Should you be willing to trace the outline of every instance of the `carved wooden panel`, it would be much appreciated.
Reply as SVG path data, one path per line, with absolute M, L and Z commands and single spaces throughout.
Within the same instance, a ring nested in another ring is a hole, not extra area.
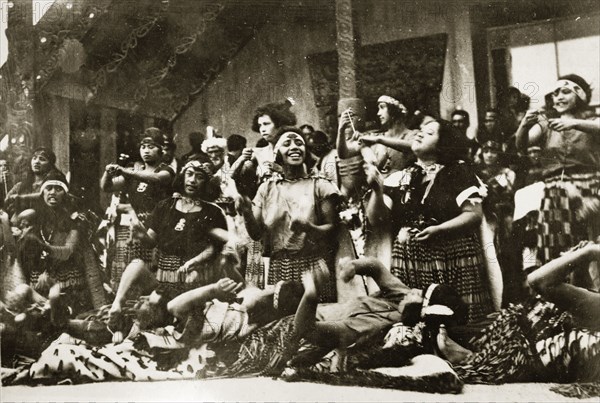
M 384 93 L 398 98 L 412 110 L 416 108 L 434 112 L 439 111 L 439 96 L 442 86 L 447 37 L 446 33 L 358 47 L 356 55 L 357 94 L 367 102 L 367 106 L 373 115 L 377 98 Z M 337 116 L 337 102 L 339 98 L 338 57 L 336 51 L 331 51 L 307 56 L 312 84 L 321 127 L 326 130 L 335 130 Z

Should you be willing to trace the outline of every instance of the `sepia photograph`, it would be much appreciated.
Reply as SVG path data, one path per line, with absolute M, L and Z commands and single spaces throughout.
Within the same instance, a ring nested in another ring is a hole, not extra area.
M 596 0 L 0 0 L 0 402 L 597 402 L 600 397 L 600 3 Z

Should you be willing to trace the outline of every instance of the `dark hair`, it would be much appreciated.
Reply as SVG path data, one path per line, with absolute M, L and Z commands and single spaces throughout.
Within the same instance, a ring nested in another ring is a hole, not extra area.
M 175 142 L 174 141 L 173 137 L 167 134 L 163 134 L 163 146 L 169 149 L 176 150 L 177 147 Z
M 46 158 L 49 160 L 50 164 L 54 166 L 56 162 L 56 156 L 54 152 L 48 148 L 46 147 L 39 147 L 34 150 L 32 154 L 32 159 L 35 154 L 42 153 L 40 154 L 45 154 Z
M 301 282 L 289 280 L 283 282 L 279 290 L 277 312 L 282 316 L 287 316 L 295 313 L 304 293 L 304 288 Z
M 465 120 L 468 126 L 470 126 L 470 116 L 468 112 L 464 110 L 460 109 L 456 109 L 458 110 L 454 110 L 451 114 L 451 117 L 454 117 L 455 115 L 459 115 L 465 118 Z
M 300 128 L 298 129 L 302 130 L 307 129 L 310 133 L 314 133 L 315 131 L 314 127 L 312 125 L 306 124 L 304 124 L 298 127 Z
M 252 130 L 255 132 L 259 132 L 258 118 L 265 115 L 269 116 L 274 124 L 275 128 L 278 128 L 286 125 L 288 126 L 292 126 L 296 124 L 296 117 L 294 113 L 290 111 L 291 103 L 287 100 L 282 103 L 270 103 L 259 107 L 255 112 L 252 122 Z
M 447 164 L 467 159 L 468 151 L 468 146 L 466 137 L 462 135 L 458 129 L 453 126 L 451 122 L 441 119 L 434 120 L 439 123 L 439 136 L 437 146 L 437 162 L 441 164 Z
M 319 144 L 328 144 L 329 142 L 329 138 L 325 132 L 318 130 L 312 133 L 312 139 L 314 143 Z
M 241 135 L 237 134 L 231 134 L 227 139 L 227 149 L 230 151 L 237 151 L 242 150 L 246 147 L 247 143 L 247 142 L 246 138 Z
M 289 132 L 295 133 L 303 139 L 305 143 L 305 149 L 307 141 L 304 135 L 300 129 L 296 127 L 292 126 L 283 126 L 278 129 L 276 135 L 277 141 L 281 136 L 283 134 Z M 278 151 L 275 156 L 275 162 L 280 165 L 282 165 L 282 156 Z M 305 154 L 305 164 L 309 158 L 308 151 Z
M 163 150 L 162 147 L 165 143 L 165 139 L 161 130 L 155 127 L 150 127 L 145 129 L 143 133 L 139 137 L 140 148 L 145 138 L 151 138 L 152 142 L 156 144 L 158 147 L 159 156 L 163 154 Z
M 200 197 L 204 200 L 211 201 L 215 199 L 213 193 L 214 191 L 213 186 L 208 186 L 214 176 L 212 175 L 207 175 L 200 193 Z M 185 188 L 184 184 L 185 178 L 185 173 L 183 167 L 182 167 L 181 171 L 177 174 L 173 180 L 172 185 L 173 191 L 179 193 L 183 195 L 185 194 Z M 212 164 L 201 159 L 191 159 L 186 161 L 186 163 L 194 160 L 200 162 L 208 168 L 209 166 L 212 171 Z
M 590 102 L 592 94 L 592 90 L 590 85 L 585 79 L 578 75 L 574 74 L 570 74 L 559 77 L 558 81 L 563 80 L 568 80 L 573 82 L 579 86 L 583 90 L 587 97 L 587 101 L 584 101 L 578 97 L 576 99 L 576 110 L 581 111 L 586 109 Z
M 255 146 L 256 148 L 260 148 L 265 147 L 269 145 L 269 142 L 265 139 L 261 137 L 256 143 Z
M 430 297 L 428 306 L 438 305 L 442 305 L 450 308 L 453 312 L 452 316 L 433 315 L 425 319 L 425 322 L 436 322 L 437 325 L 441 324 L 452 325 L 462 325 L 466 323 L 468 318 L 468 309 L 467 305 L 453 288 L 447 285 L 439 284 L 433 291 Z M 413 326 L 424 319 L 421 317 L 422 303 L 407 303 L 401 313 L 402 317 L 402 323 L 408 326 Z M 428 287 L 422 291 L 424 298 Z
M 188 134 L 188 137 L 189 143 L 193 151 L 200 152 L 202 143 L 205 139 L 205 134 L 201 132 L 197 131 L 193 131 Z

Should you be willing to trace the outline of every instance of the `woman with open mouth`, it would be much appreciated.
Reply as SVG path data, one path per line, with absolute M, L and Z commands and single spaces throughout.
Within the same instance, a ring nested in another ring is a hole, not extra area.
M 580 76 L 572 74 L 558 78 L 553 90 L 546 98 L 549 104 L 546 110 L 533 110 L 526 113 L 516 133 L 517 148 L 525 155 L 528 146 L 540 146 L 542 150 L 541 159 L 543 167 L 542 178 L 545 186 L 544 193 L 537 221 L 537 251 L 535 266 L 539 266 L 559 257 L 562 252 L 584 240 L 594 239 L 599 235 L 598 230 L 600 224 L 597 214 L 585 214 L 585 212 L 599 209 L 598 197 L 600 193 L 600 118 L 591 118 L 587 110 L 591 99 L 592 91 L 589 84 Z M 597 272 L 593 274 L 593 280 L 584 271 L 577 273 L 576 285 L 598 290 L 600 283 Z
M 253 201 L 248 196 L 243 196 L 239 204 L 239 211 L 243 215 L 249 235 L 255 240 L 260 240 L 270 249 L 271 257 L 268 272 L 265 276 L 265 287 L 274 286 L 279 280 L 301 280 L 303 272 L 312 270 L 331 271 L 326 262 L 328 258 L 325 247 L 334 233 L 336 222 L 336 211 L 339 195 L 338 189 L 329 180 L 308 176 L 305 162 L 307 155 L 306 144 L 300 130 L 294 127 L 283 127 L 279 138 L 274 148 L 275 162 L 282 167 L 282 177 L 275 177 L 262 183 Z M 327 290 L 322 296 L 323 301 L 335 301 L 335 276 L 331 276 L 332 280 Z
M 228 259 L 221 259 L 223 246 L 227 241 L 227 226 L 224 214 L 218 206 L 205 200 L 207 189 L 207 184 L 213 173 L 211 164 L 191 159 L 184 167 L 174 182 L 175 192 L 171 197 L 159 202 L 144 222 L 135 218 L 136 212 L 131 207 L 129 212 L 134 218 L 133 235 L 147 248 L 157 247 L 157 266 L 155 271 L 149 262 L 138 258 L 131 261 L 125 270 L 118 287 L 110 312 L 111 319 L 109 325 L 112 331 L 121 331 L 121 310 L 127 298 L 132 297 L 128 293 L 134 288 L 143 295 L 147 295 L 158 287 L 168 300 L 194 288 L 213 283 L 224 277 L 234 278 L 236 282 L 244 281 L 238 273 L 224 272 Z M 122 335 L 112 341 L 120 341 Z
M 143 224 L 157 203 L 171 195 L 171 185 L 174 175 L 172 169 L 162 162 L 162 148 L 164 140 L 162 133 L 156 128 L 147 128 L 143 134 L 140 144 L 140 156 L 143 162 L 137 162 L 131 167 L 123 167 L 117 164 L 108 164 L 101 179 L 101 186 L 102 190 L 119 194 L 119 201 L 113 219 L 115 223 L 115 252 L 108 255 L 114 256 L 111 262 L 107 262 L 107 270 L 110 275 L 111 286 L 115 289 L 118 285 L 125 267 L 134 259 L 141 259 L 150 264 L 153 262 L 153 248 L 145 248 L 136 240 L 132 238 L 131 226 L 135 224 L 132 220 L 131 210 L 135 211 L 135 216 Z
M 31 208 L 39 193 L 46 176 L 51 173 L 55 173 L 62 176 L 62 178 L 66 180 L 63 174 L 55 167 L 56 159 L 56 155 L 50 150 L 44 147 L 35 149 L 31 158 L 29 170 L 24 180 L 15 184 L 7 194 L 5 203 L 5 207 L 9 214 L 15 215 L 26 209 Z
M 367 172 L 367 180 L 373 190 L 367 205 L 367 214 L 370 222 L 375 225 L 386 222 L 390 223 L 393 239 L 391 272 L 409 287 L 422 289 L 431 283 L 445 284 L 454 288 L 467 304 L 469 322 L 479 321 L 494 310 L 491 291 L 487 279 L 483 250 L 479 232 L 483 214 L 481 205 L 483 197 L 477 178 L 461 160 L 466 146 L 462 136 L 448 121 L 432 120 L 423 126 L 414 138 L 412 149 L 417 159 L 414 164 L 389 176 L 384 182 L 374 167 Z
M 19 253 L 27 281 L 33 290 L 42 296 L 46 298 L 51 287 L 58 283 L 60 291 L 64 296 L 65 303 L 71 308 L 74 313 L 80 313 L 92 308 L 91 294 L 86 276 L 85 259 L 83 253 L 87 240 L 78 222 L 68 198 L 68 184 L 61 173 L 50 173 L 41 186 L 41 199 L 34 201 L 35 213 L 28 219 L 29 223 L 23 234 L 24 242 Z M 23 259 L 23 254 L 27 254 L 30 259 Z

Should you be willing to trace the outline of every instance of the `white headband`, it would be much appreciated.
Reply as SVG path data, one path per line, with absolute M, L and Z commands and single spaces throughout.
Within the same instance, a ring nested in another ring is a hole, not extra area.
M 275 155 L 276 156 L 279 149 L 283 144 L 283 142 L 287 139 L 288 139 L 290 134 L 293 134 L 302 141 L 303 144 L 305 144 L 305 141 L 303 137 L 297 133 L 295 132 L 289 131 L 282 134 L 275 145 L 273 150 Z
M 584 90 L 577 84 L 572 81 L 563 79 L 557 81 L 553 90 L 552 93 L 556 92 L 558 89 L 563 88 L 567 88 L 574 92 L 582 101 L 587 102 L 587 96 Z
M 435 289 L 435 288 L 439 285 L 434 283 L 434 284 L 429 285 L 429 286 L 426 291 L 423 302 L 421 310 L 421 317 L 425 317 L 424 316 L 426 309 L 429 305 L 432 294 Z
M 44 182 L 41 188 L 41 190 L 44 190 L 46 187 L 51 186 L 57 186 L 61 187 L 64 191 L 68 193 L 68 189 L 67 185 L 63 182 L 58 180 L 48 180 Z
M 384 103 L 396 106 L 403 114 L 407 114 L 408 112 L 406 107 L 396 99 L 390 96 L 386 95 L 381 95 L 378 99 L 377 103 Z

